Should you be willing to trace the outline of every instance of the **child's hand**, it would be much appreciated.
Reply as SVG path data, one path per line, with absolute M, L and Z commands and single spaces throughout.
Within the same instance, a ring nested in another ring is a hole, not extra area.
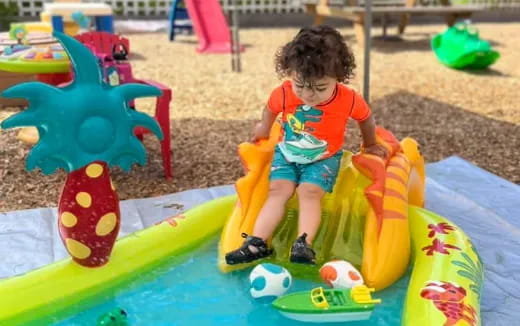
M 364 149 L 364 153 L 367 154 L 371 154 L 380 157 L 381 159 L 385 159 L 388 155 L 387 149 L 383 146 L 379 144 L 371 144 L 373 145 L 366 146 Z
M 252 142 L 256 142 L 263 139 L 268 139 L 270 134 L 270 127 L 260 122 L 261 123 L 257 123 L 254 129 L 253 133 Z

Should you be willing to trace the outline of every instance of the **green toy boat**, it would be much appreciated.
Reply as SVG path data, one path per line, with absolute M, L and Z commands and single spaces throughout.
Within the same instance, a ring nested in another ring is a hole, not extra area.
M 463 23 L 459 23 L 449 28 L 444 33 L 436 35 L 431 42 L 431 46 L 437 57 L 443 64 L 456 69 L 483 69 L 494 63 L 501 56 L 498 52 L 491 49 L 490 43 L 479 38 L 478 31 L 470 25 Z
M 287 318 L 305 322 L 342 322 L 364 320 L 369 319 L 376 304 L 381 303 L 380 299 L 373 300 L 370 293 L 375 289 L 370 289 L 363 285 L 359 285 L 351 289 L 342 290 L 334 289 L 324 289 L 321 287 L 316 288 L 311 291 L 306 291 L 289 294 L 276 299 L 271 305 Z

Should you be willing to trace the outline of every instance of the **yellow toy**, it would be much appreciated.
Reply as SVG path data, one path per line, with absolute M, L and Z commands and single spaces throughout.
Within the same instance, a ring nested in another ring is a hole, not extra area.
M 25 23 L 28 32 L 52 33 L 53 31 L 51 22 L 51 18 L 49 14 L 45 12 L 40 12 L 40 22 L 29 22 Z M 71 20 L 64 20 L 64 32 L 68 35 L 73 36 L 77 34 L 80 28 L 78 24 Z

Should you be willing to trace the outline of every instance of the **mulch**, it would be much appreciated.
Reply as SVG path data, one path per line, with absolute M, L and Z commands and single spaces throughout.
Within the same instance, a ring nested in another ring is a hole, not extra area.
M 152 48 L 163 58 L 174 49 L 181 60 L 166 66 L 146 65 L 148 47 L 166 35 L 132 35 L 133 48 L 142 58 L 136 61 L 135 71 L 174 86 L 175 92 L 172 108 L 172 125 L 173 179 L 168 182 L 164 179 L 159 142 L 149 135 L 144 143 L 149 155 L 147 166 L 135 166 L 129 174 L 113 167 L 111 174 L 121 199 L 152 197 L 195 188 L 202 188 L 233 183 L 244 173 L 236 152 L 238 144 L 249 139 L 253 127 L 269 92 L 277 84 L 272 72 L 272 54 L 278 45 L 292 36 L 297 29 L 275 30 L 244 30 L 241 36 L 248 47 L 243 55 L 244 73 L 237 75 L 229 72 L 229 60 L 210 56 L 197 56 L 193 54 L 194 42 L 190 37 L 175 43 L 160 42 Z M 519 69 L 513 55 L 519 48 L 518 24 L 507 24 L 498 26 L 484 25 L 484 32 L 490 34 L 496 31 L 497 47 L 507 48 L 503 61 L 490 75 L 469 74 L 448 69 L 431 60 L 430 53 L 422 48 L 425 41 L 419 41 L 418 47 L 406 43 L 375 43 L 373 72 L 372 107 L 378 123 L 392 131 L 399 139 L 410 135 L 418 141 L 427 162 L 434 162 L 453 155 L 457 155 L 509 181 L 520 184 L 520 119 L 518 103 Z M 25 172 L 25 161 L 30 147 L 17 139 L 15 130 L 1 130 L 0 137 L 0 212 L 41 207 L 56 206 L 66 175 L 62 171 L 45 177 L 40 171 Z M 350 122 L 345 149 L 356 150 L 359 145 L 359 132 L 355 124 Z M 410 27 L 410 37 L 426 37 L 444 26 Z M 402 66 L 399 65 L 404 50 L 413 59 Z M 18 109 L 0 109 L 0 118 L 15 113 Z M 203 74 L 189 72 L 205 62 L 207 66 Z M 353 31 L 345 28 L 344 32 L 351 40 Z M 202 83 L 209 85 L 207 89 L 196 89 Z M 359 75 L 353 86 L 358 86 L 361 80 Z M 516 37 L 517 42 L 505 42 L 512 37 Z M 430 75 L 416 73 L 431 70 Z M 494 90 L 486 89 L 478 85 L 486 85 Z M 461 96 L 449 93 L 448 88 Z M 246 112 L 244 107 L 255 107 Z M 191 62 L 184 58 L 191 55 Z M 144 110 L 151 110 L 147 103 Z M 498 96 L 490 98 L 492 92 Z M 355 48 L 357 54 L 362 50 Z

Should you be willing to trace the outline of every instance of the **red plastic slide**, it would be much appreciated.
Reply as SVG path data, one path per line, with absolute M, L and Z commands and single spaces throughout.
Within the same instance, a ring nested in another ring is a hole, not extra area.
M 224 14 L 218 0 L 185 0 L 185 4 L 192 22 L 194 30 L 199 40 L 199 44 L 197 51 L 201 53 L 231 53 L 231 40 L 230 31 Z

